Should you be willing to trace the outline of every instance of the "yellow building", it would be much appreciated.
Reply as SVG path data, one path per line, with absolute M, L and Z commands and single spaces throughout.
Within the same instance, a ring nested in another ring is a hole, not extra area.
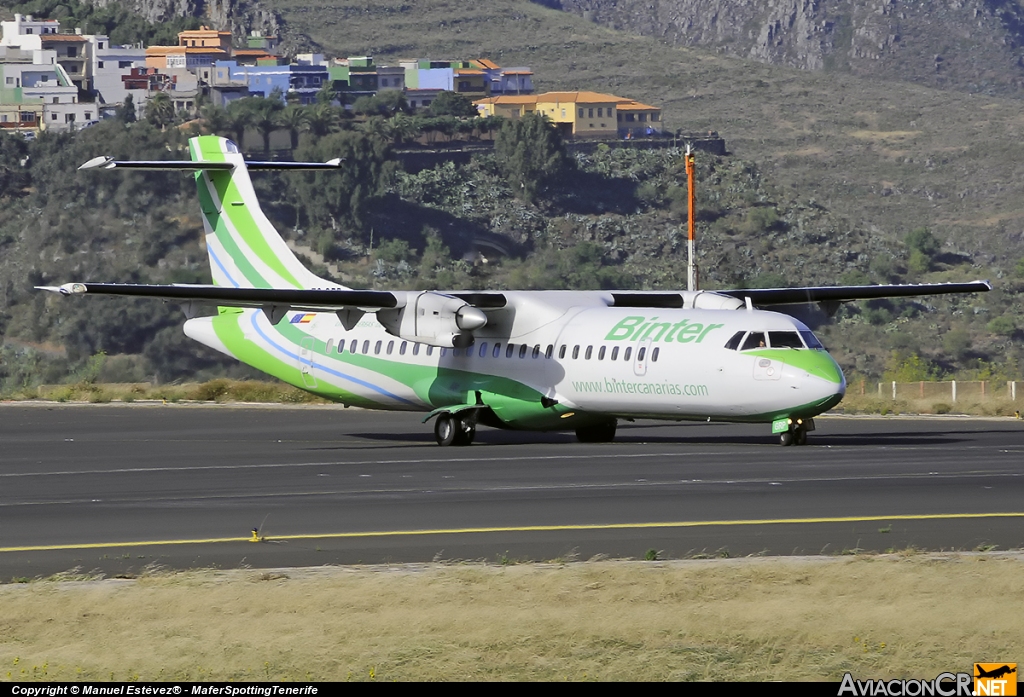
M 537 95 L 513 95 L 492 97 L 476 101 L 477 108 L 483 116 L 497 115 L 513 119 L 535 112 L 545 115 L 556 125 L 565 137 L 583 138 L 634 137 L 660 131 L 661 123 L 661 109 L 614 95 L 585 91 L 569 92 L 551 92 Z

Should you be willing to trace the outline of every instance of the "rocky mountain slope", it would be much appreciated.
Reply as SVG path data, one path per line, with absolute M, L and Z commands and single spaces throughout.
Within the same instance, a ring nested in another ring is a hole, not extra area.
M 931 3 L 912 0 L 626 0 L 541 0 L 540 4 L 563 9 L 608 26 L 653 36 L 672 44 L 708 48 L 724 54 L 810 70 L 840 71 L 892 80 L 904 80 L 935 87 L 993 94 L 1024 95 L 1024 7 L 1015 0 L 943 0 Z

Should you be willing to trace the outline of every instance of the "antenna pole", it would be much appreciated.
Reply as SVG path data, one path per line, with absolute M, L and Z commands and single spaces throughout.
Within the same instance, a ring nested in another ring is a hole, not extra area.
M 688 266 L 687 291 L 698 291 L 698 271 L 695 256 L 695 160 L 690 144 L 687 144 L 685 156 L 685 165 L 688 183 Z

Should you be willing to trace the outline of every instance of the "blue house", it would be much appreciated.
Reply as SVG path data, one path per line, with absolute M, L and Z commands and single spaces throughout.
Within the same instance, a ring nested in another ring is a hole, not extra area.
M 312 65 L 259 65 L 255 66 L 239 65 L 233 61 L 218 61 L 214 67 L 217 78 L 235 83 L 247 83 L 250 95 L 268 97 L 276 90 L 286 99 L 292 98 L 304 105 L 314 103 L 317 93 L 328 80 L 328 71 L 326 66 Z

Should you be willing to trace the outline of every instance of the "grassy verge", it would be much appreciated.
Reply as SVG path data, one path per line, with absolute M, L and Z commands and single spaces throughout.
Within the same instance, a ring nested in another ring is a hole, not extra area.
M 840 404 L 830 413 L 845 414 L 957 414 L 979 416 L 996 416 L 1013 417 L 1017 411 L 1024 411 L 1024 398 L 1014 402 L 1007 398 L 996 397 L 986 400 L 971 399 L 958 401 L 954 404 L 949 398 L 895 399 L 870 395 L 854 395 L 848 393 Z
M 856 677 L 933 677 L 942 671 L 968 671 L 975 660 L 1012 661 L 1024 653 L 1024 630 L 1017 616 L 1004 610 L 1024 596 L 1024 558 L 1018 555 L 910 554 L 844 558 L 766 558 L 720 561 L 644 562 L 597 562 L 511 566 L 457 565 L 301 569 L 273 572 L 245 570 L 157 574 L 132 580 L 73 582 L 54 580 L 0 586 L 0 677 L 12 680 L 108 679 L 125 680 L 623 680 L 837 680 L 848 670 Z
M 21 400 L 43 400 L 61 402 L 83 402 L 96 403 L 123 402 L 127 403 L 143 400 L 218 402 L 299 403 L 328 404 L 327 400 L 310 393 L 280 382 L 248 381 L 237 381 L 225 379 L 217 379 L 206 382 L 164 385 L 155 386 L 147 383 L 114 384 L 82 383 L 63 385 L 46 385 L 24 389 L 4 395 L 4 399 Z

